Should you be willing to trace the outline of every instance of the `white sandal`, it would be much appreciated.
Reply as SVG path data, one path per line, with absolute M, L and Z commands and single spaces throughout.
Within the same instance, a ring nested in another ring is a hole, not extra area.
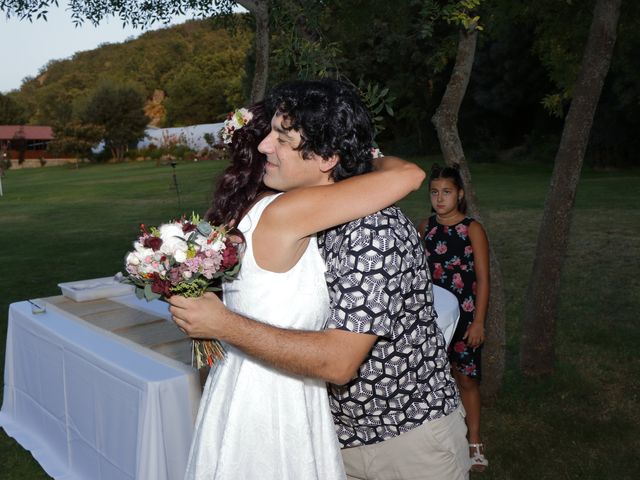
M 483 453 L 484 447 L 482 443 L 474 443 L 469 445 L 470 449 L 472 449 L 472 452 L 470 452 L 471 462 L 471 466 L 470 470 L 476 472 L 482 472 L 485 470 L 489 463 Z

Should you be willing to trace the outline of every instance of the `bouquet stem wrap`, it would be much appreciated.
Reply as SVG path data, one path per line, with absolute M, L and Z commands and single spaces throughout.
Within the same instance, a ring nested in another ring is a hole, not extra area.
M 206 365 L 210 367 L 214 364 L 223 359 L 225 354 L 224 346 L 217 339 L 192 339 L 192 365 L 198 369 L 202 368 Z M 207 282 L 196 280 L 190 283 L 178 286 L 172 289 L 172 293 L 180 295 L 189 298 L 195 298 L 203 296 L 208 291 L 218 291 L 221 289 L 215 287 L 211 288 Z

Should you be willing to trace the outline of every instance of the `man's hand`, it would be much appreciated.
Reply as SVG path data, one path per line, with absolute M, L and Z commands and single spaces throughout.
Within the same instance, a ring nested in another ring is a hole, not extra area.
M 167 301 L 171 305 L 169 309 L 174 321 L 179 328 L 189 336 L 193 338 L 203 339 L 220 338 L 224 337 L 225 325 L 229 312 L 217 296 L 210 292 L 206 292 L 203 297 L 193 298 L 187 298 L 180 296 L 172 296 Z
M 226 342 L 250 355 L 276 367 L 295 374 L 322 379 L 330 383 L 343 384 L 351 380 L 375 343 L 377 336 L 370 334 L 362 334 L 333 329 L 318 331 L 293 330 L 281 328 L 253 320 L 237 314 L 227 309 L 217 296 L 207 292 L 203 297 L 191 298 L 172 296 L 168 301 L 171 305 L 169 309 L 177 326 L 192 338 L 207 339 L 215 338 Z

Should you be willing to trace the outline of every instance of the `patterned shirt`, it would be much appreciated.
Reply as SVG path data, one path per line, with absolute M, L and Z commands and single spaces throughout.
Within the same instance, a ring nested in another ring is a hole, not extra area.
M 358 376 L 343 386 L 329 385 L 328 390 L 338 437 L 343 448 L 376 443 L 397 436 L 422 424 L 452 412 L 459 405 L 459 394 L 450 373 L 444 338 L 436 324 L 433 306 L 431 281 L 424 251 L 414 226 L 397 207 L 389 207 L 377 213 L 328 231 L 318 237 L 319 246 L 327 265 L 326 278 L 331 299 L 331 313 L 326 327 L 375 335 L 379 337 L 358 372 Z

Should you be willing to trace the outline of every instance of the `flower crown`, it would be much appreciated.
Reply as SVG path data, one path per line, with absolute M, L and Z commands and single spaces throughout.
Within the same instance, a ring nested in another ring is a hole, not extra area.
M 253 114 L 246 108 L 241 108 L 229 114 L 224 122 L 220 135 L 224 144 L 229 144 L 232 142 L 232 138 L 235 131 L 245 126 L 253 118 Z

